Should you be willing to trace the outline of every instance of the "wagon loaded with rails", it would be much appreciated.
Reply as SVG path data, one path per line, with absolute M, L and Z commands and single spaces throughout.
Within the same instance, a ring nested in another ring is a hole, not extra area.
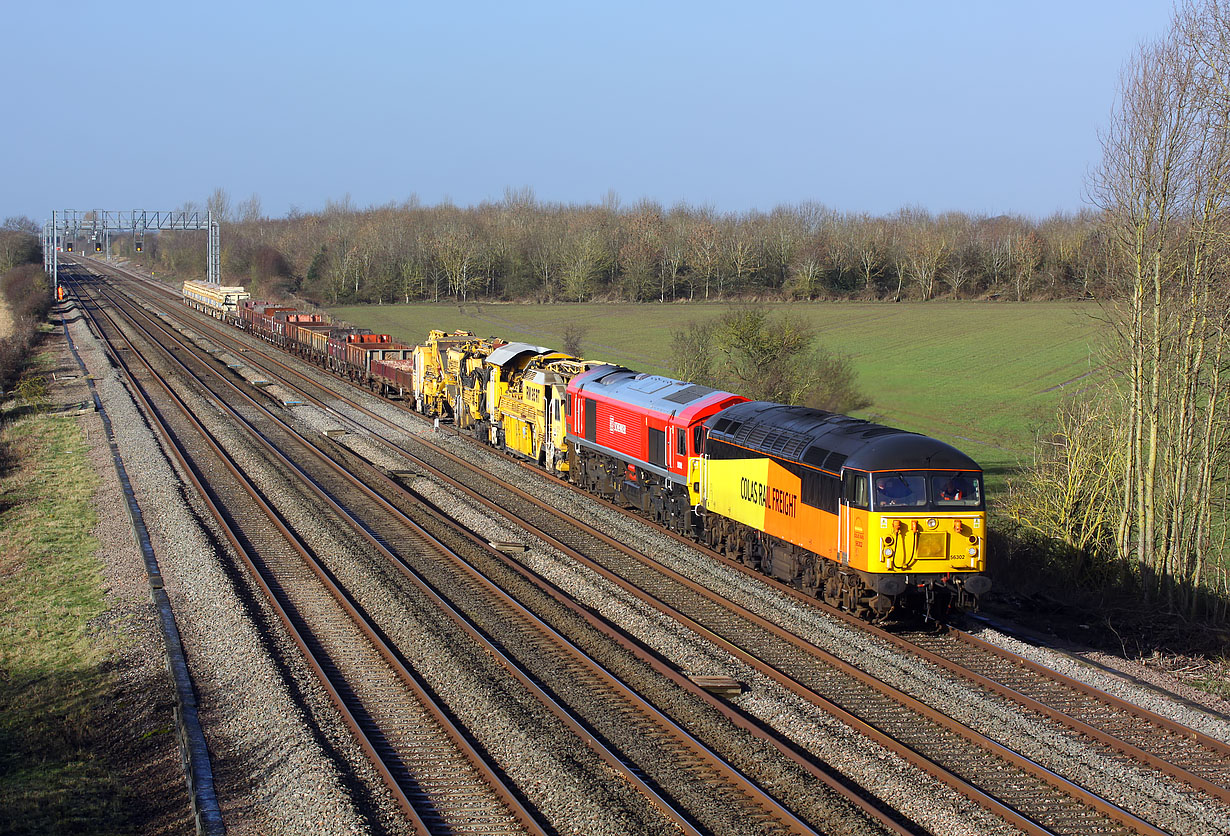
M 181 290 L 182 297 L 187 305 L 217 318 L 234 315 L 239 307 L 249 299 L 249 295 L 243 286 L 222 286 L 200 281 L 186 281 Z

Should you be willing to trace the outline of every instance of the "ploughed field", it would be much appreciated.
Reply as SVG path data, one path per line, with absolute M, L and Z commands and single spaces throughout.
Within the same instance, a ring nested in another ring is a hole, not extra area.
M 1003 303 L 932 302 L 928 303 L 816 303 L 767 306 L 773 310 L 784 308 L 814 323 L 824 348 L 850 356 L 860 390 L 874 403 L 856 416 L 941 438 L 971 455 L 987 470 L 992 486 L 1031 454 L 1036 433 L 1048 431 L 1062 396 L 1105 379 L 1100 343 L 1110 334 L 1103 309 L 1094 302 Z M 567 323 L 574 322 L 586 329 L 581 352 L 588 359 L 606 360 L 644 371 L 670 374 L 672 332 L 688 321 L 702 321 L 720 316 L 730 305 L 480 304 L 426 304 L 340 307 L 329 310 L 333 316 L 376 331 L 419 341 L 431 328 L 471 330 L 476 333 L 561 348 Z

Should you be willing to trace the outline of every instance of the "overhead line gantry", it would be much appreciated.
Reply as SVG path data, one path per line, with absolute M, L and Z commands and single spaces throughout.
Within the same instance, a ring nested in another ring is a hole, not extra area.
M 86 210 L 53 210 L 52 219 L 43 225 L 44 270 L 53 278 L 53 293 L 58 287 L 58 255 L 61 241 L 67 241 L 89 234 L 96 245 L 96 251 L 100 251 L 105 241 L 106 257 L 110 259 L 110 233 L 115 232 L 130 232 L 138 244 L 138 252 L 146 230 L 208 230 L 207 259 L 207 282 L 220 285 L 220 239 L 219 222 L 214 217 L 212 211 Z

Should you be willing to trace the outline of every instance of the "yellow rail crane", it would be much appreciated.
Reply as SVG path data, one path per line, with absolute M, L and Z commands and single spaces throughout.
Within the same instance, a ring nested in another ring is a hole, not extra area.
M 459 429 L 470 429 L 483 436 L 488 417 L 486 391 L 490 375 L 487 363 L 491 354 L 505 344 L 503 340 L 481 340 L 459 344 L 448 349 L 446 358 L 445 395 L 452 406 L 455 426 Z
M 449 333 L 439 330 L 431 330 L 424 344 L 417 346 L 414 351 L 412 386 L 417 411 L 434 417 L 455 419 L 460 427 L 468 411 L 464 405 L 465 377 L 471 377 L 482 368 L 482 360 L 503 342 L 498 339 L 477 339 L 472 332 L 459 330 Z
M 603 364 L 596 361 L 586 361 L 561 352 L 521 343 L 511 343 L 492 352 L 486 362 L 490 378 L 487 385 L 488 425 L 491 443 L 514 454 L 532 460 L 550 472 L 565 473 L 568 469 L 566 441 L 568 400 L 566 390 L 568 382 L 577 374 Z

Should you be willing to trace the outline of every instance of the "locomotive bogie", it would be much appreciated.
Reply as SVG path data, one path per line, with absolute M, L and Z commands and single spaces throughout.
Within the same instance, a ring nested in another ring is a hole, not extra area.
M 680 482 L 595 449 L 573 445 L 569 449 L 569 479 L 586 491 L 640 512 L 654 521 L 678 533 L 695 538 L 699 536 L 700 517 L 695 514 L 688 498 L 686 486 Z

